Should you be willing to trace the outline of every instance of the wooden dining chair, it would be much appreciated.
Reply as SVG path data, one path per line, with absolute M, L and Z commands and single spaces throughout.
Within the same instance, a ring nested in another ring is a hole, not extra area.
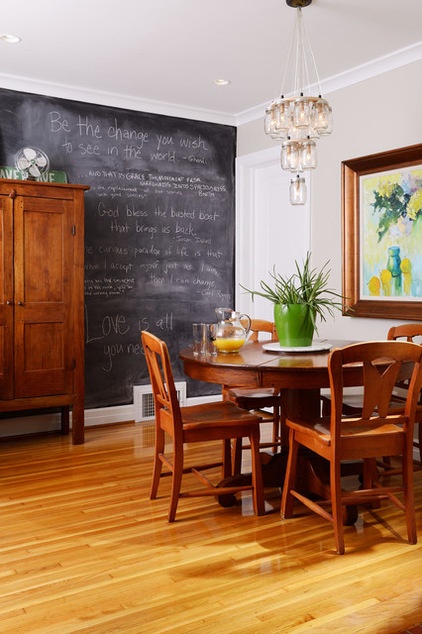
M 422 345 L 422 323 L 409 323 L 391 327 L 388 332 L 387 340 L 404 340 Z M 399 377 L 392 399 L 391 404 L 393 408 L 403 407 L 406 399 L 406 392 L 409 386 L 409 377 Z M 413 438 L 413 446 L 419 450 L 419 460 L 422 465 L 422 391 L 418 398 L 415 421 L 417 425 L 418 438 Z
M 422 323 L 408 323 L 391 327 L 388 331 L 387 336 L 387 340 L 403 340 L 422 344 Z M 406 393 L 409 383 L 409 377 L 404 374 L 398 380 L 392 395 L 390 406 L 394 410 L 404 406 L 406 398 Z M 343 406 L 343 413 L 347 415 L 357 415 L 362 408 L 362 395 L 360 390 L 355 393 L 348 394 L 344 397 Z M 413 446 L 419 450 L 420 461 L 422 465 L 422 392 L 419 396 L 415 422 L 417 424 L 418 438 L 413 440 Z M 328 415 L 330 412 L 330 397 L 327 395 L 322 395 L 322 407 L 323 415 Z M 391 465 L 386 461 L 387 468 Z
M 254 388 L 238 386 L 229 386 L 223 389 L 223 393 L 227 399 L 235 403 L 238 407 L 257 414 L 262 417 L 262 423 L 272 423 L 272 435 L 270 441 L 260 442 L 260 449 L 272 449 L 274 454 L 283 443 L 282 438 L 283 431 L 282 406 L 280 391 L 278 388 Z M 248 341 L 259 341 L 262 333 L 269 335 L 269 341 L 278 341 L 274 323 L 268 320 L 256 319 L 252 319 Z M 241 454 L 241 450 L 251 448 L 240 440 L 234 444 L 234 460 L 235 470 L 240 470 Z
M 141 337 L 152 387 L 155 409 L 155 440 L 153 474 L 149 499 L 156 499 L 160 478 L 166 475 L 172 475 L 171 495 L 168 522 L 174 522 L 179 498 L 184 497 L 211 496 L 227 496 L 246 490 L 252 490 L 254 510 L 257 515 L 264 515 L 264 495 L 259 451 L 260 429 L 261 418 L 238 407 L 230 401 L 221 401 L 191 406 L 181 407 L 178 400 L 168 349 L 166 343 L 147 331 L 142 331 Z M 236 486 L 229 482 L 232 475 L 231 458 L 231 439 L 249 437 L 251 449 L 252 484 L 240 484 Z M 222 462 L 190 466 L 185 465 L 184 445 L 190 443 L 204 443 L 218 440 L 222 441 L 223 455 Z M 190 471 L 199 478 L 204 487 L 181 492 L 182 476 Z M 223 482 L 230 483 L 213 486 L 203 471 L 221 466 Z M 166 441 L 171 439 L 170 452 L 166 446 Z M 164 464 L 168 471 L 161 472 Z
M 298 499 L 314 512 L 333 523 L 337 554 L 344 554 L 343 507 L 388 499 L 405 512 L 409 544 L 415 544 L 417 540 L 414 503 L 412 448 L 414 423 L 418 396 L 422 385 L 422 347 L 410 342 L 390 341 L 357 343 L 332 351 L 329 356 L 328 365 L 331 399 L 331 413 L 329 417 L 320 417 L 309 421 L 286 418 L 286 424 L 289 430 L 289 453 L 281 506 L 281 517 L 292 518 L 294 498 Z M 305 447 L 329 462 L 329 485 L 324 500 L 312 499 L 296 486 L 299 447 Z M 349 364 L 362 364 L 363 406 L 358 417 L 345 417 L 343 413 L 343 398 L 344 374 Z M 381 484 L 378 477 L 375 461 L 379 455 L 402 457 L 401 478 L 397 485 Z M 404 364 L 411 364 L 413 368 L 404 410 L 394 414 L 390 411 L 390 400 L 397 379 Z M 341 461 L 363 460 L 363 484 L 359 490 L 342 490 L 341 479 Z M 403 501 L 397 497 L 398 492 L 403 495 Z

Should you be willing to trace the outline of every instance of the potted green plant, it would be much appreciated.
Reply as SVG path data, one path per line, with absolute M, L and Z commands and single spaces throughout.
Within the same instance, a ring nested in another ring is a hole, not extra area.
M 311 267 L 311 255 L 309 251 L 301 267 L 295 260 L 296 271 L 289 277 L 285 277 L 275 271 L 275 267 L 270 275 L 273 281 L 272 285 L 262 280 L 260 284 L 261 290 L 253 291 L 242 286 L 247 292 L 251 293 L 253 301 L 255 296 L 260 296 L 274 303 L 274 320 L 279 340 L 281 346 L 292 347 L 311 346 L 314 332 L 318 334 L 316 323 L 318 317 L 325 322 L 327 313 L 334 317 L 334 310 L 342 310 L 342 296 L 329 288 L 328 285 L 330 272 L 327 261 L 319 271 Z

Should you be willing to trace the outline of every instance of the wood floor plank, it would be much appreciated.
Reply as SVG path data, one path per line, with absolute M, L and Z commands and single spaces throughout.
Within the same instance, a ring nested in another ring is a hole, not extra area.
M 244 493 L 235 508 L 223 508 L 212 498 L 192 498 L 180 500 L 176 523 L 169 525 L 166 519 L 169 501 L 170 479 L 163 480 L 156 501 L 149 500 L 152 457 L 139 425 L 129 424 L 86 429 L 86 445 L 72 445 L 69 437 L 49 436 L 3 441 L 0 445 L 1 512 L 0 553 L 0 630 L 2 634 L 165 634 L 261 634 L 315 632 L 366 632 L 370 634 L 396 634 L 422 620 L 422 544 L 408 545 L 403 515 L 396 508 L 383 504 L 379 510 L 361 510 L 357 524 L 345 529 L 346 556 L 336 556 L 331 524 L 297 506 L 294 519 L 282 521 L 279 515 L 279 492 L 267 489 L 266 516 L 254 517 L 249 493 Z M 418 534 L 422 540 L 422 470 L 415 473 Z M 218 444 L 212 447 L 188 447 L 188 459 L 219 456 Z

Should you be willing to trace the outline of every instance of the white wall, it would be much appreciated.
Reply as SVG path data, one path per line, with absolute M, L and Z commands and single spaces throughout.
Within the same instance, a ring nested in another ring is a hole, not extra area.
M 331 277 L 331 286 L 341 293 L 342 251 L 341 161 L 422 142 L 422 86 L 420 80 L 422 73 L 422 60 L 326 95 L 333 109 L 334 127 L 332 134 L 318 142 L 318 166 L 312 176 L 311 195 L 311 248 L 313 265 L 320 266 L 330 259 Z M 369 339 L 384 338 L 389 327 L 398 321 L 367 318 L 343 317 L 339 313 L 334 320 L 330 318 L 319 326 L 320 337 L 335 339 Z M 267 138 L 263 130 L 263 124 L 261 120 L 238 127 L 238 156 L 242 157 L 274 146 L 274 142 Z M 301 213 L 300 207 L 292 208 L 286 203 L 286 213 Z

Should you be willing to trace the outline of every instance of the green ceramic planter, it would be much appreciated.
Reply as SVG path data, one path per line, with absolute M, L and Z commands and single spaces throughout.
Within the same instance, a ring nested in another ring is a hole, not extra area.
M 283 347 L 303 347 L 312 345 L 314 330 L 314 323 L 311 317 L 311 313 L 308 305 L 304 304 L 292 304 L 288 305 L 280 304 L 274 304 L 274 320 L 280 345 Z

